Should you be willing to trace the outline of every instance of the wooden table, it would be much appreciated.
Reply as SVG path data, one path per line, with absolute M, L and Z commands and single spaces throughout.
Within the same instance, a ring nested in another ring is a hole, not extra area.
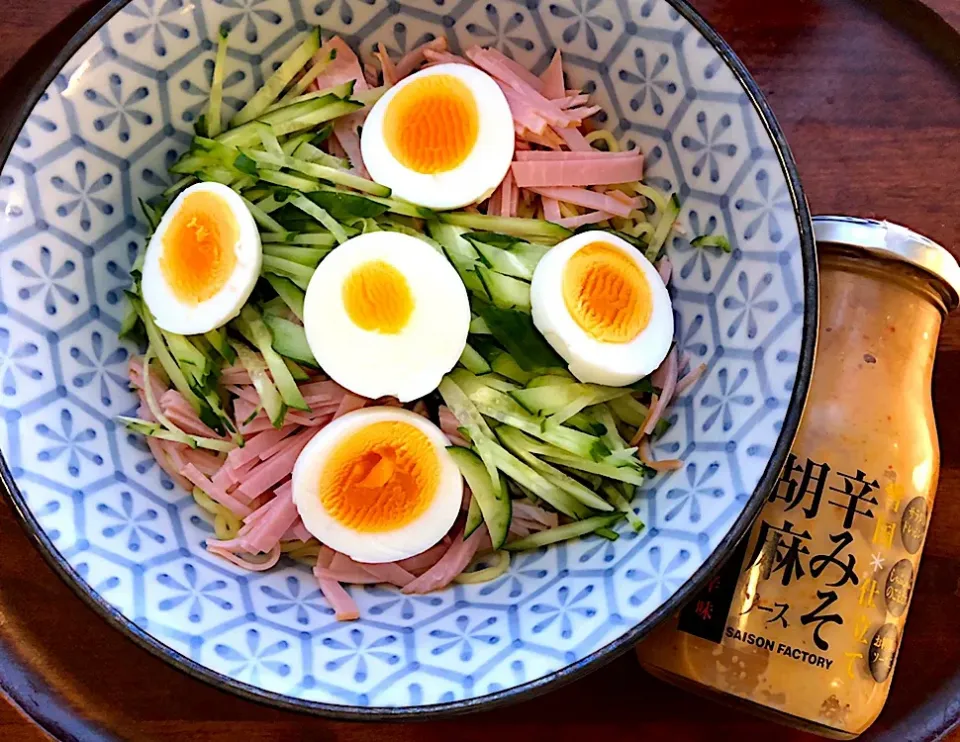
M 538 699 L 502 710 L 444 722 L 388 726 L 335 723 L 252 704 L 198 683 L 142 651 L 96 617 L 55 576 L 29 544 L 5 502 L 0 499 L 0 673 L 5 688 L 62 740 L 83 739 L 211 742 L 408 740 L 579 739 L 583 738 L 709 740 L 774 738 L 791 742 L 816 738 L 776 727 L 661 685 L 645 675 L 630 654 L 586 679 Z M 905 223 L 956 250 L 960 245 L 960 34 L 960 1 L 951 0 L 881 0 L 693 0 L 695 4 L 735 48 L 766 92 L 796 155 L 813 212 L 881 216 Z M 941 427 L 943 466 L 939 496 L 891 698 L 882 717 L 865 738 L 895 742 L 936 739 L 960 713 L 960 417 L 960 318 L 954 318 L 942 336 L 935 380 L 935 404 Z M 3 0 L 0 27 L 0 76 L 19 63 L 7 83 L 38 73 L 28 48 L 52 29 L 66 36 L 101 0 Z M 47 736 L 0 699 L 0 741 L 35 742 Z M 29 606 L 57 606 L 54 612 L 24 619 Z M 3 638 L 16 635 L 21 639 L 14 647 Z

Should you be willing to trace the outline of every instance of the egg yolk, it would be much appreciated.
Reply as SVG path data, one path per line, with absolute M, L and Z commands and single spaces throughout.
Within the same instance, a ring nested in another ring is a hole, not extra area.
M 424 433 L 409 423 L 398 421 L 381 421 L 369 425 L 355 432 L 340 443 L 332 453 L 320 476 L 319 496 L 325 511 L 335 520 L 352 530 L 370 533 L 392 531 L 411 523 L 424 513 L 435 497 L 440 479 L 440 465 L 433 445 Z
M 571 256 L 564 269 L 562 291 L 566 308 L 580 328 L 597 341 L 609 343 L 626 343 L 636 338 L 648 325 L 652 311 L 652 296 L 649 284 L 641 268 L 618 248 L 606 243 L 595 242 L 586 245 Z
M 425 174 L 434 174 L 452 170 L 463 162 L 474 148 L 478 137 L 479 119 L 477 104 L 469 87 L 455 76 L 438 74 L 419 78 L 400 90 L 389 104 L 383 122 L 386 145 L 393 156 L 406 168 Z
M 162 238 L 163 251 L 159 262 L 164 277 L 175 297 L 182 302 L 198 304 L 209 299 L 222 289 L 235 269 L 237 259 L 235 250 L 239 234 L 239 227 L 230 207 L 220 196 L 209 192 L 196 191 L 184 197 Z
M 392 265 L 382 260 L 373 260 L 358 266 L 347 277 L 342 286 L 342 299 L 346 312 L 355 325 L 364 330 L 390 334 L 399 333 L 406 325 L 414 309 L 413 296 L 405 276 Z

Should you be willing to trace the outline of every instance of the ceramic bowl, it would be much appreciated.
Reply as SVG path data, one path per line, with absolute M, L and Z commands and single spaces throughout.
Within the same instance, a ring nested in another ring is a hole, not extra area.
M 792 156 L 755 82 L 717 34 L 682 0 L 310 0 L 137 0 L 111 3 L 76 36 L 34 89 L 0 175 L 0 438 L 6 487 L 16 509 L 53 566 L 96 611 L 139 644 L 195 676 L 254 699 L 344 717 L 447 713 L 522 698 L 579 675 L 626 649 L 691 593 L 748 526 L 779 472 L 798 425 L 811 370 L 816 319 L 816 267 L 809 218 Z M 211 528 L 191 497 L 161 474 L 143 442 L 113 421 L 136 407 L 125 376 L 131 349 L 117 340 L 129 270 L 146 232 L 136 204 L 168 186 L 167 168 L 187 145 L 210 88 L 216 32 L 223 23 L 234 29 L 224 103 L 235 110 L 313 26 L 341 35 L 366 57 L 379 41 L 395 56 L 433 36 L 446 36 L 455 52 L 475 44 L 492 45 L 538 73 L 560 47 L 571 83 L 591 93 L 603 107 L 600 123 L 647 154 L 649 183 L 680 195 L 684 233 L 728 235 L 733 253 L 691 247 L 688 236 L 670 243 L 679 348 L 709 372 L 671 407 L 672 430 L 655 445 L 657 455 L 683 459 L 682 469 L 651 480 L 634 501 L 646 530 L 623 529 L 615 543 L 594 537 L 514 556 L 509 572 L 493 582 L 409 597 L 383 586 L 350 588 L 363 618 L 338 624 L 306 568 L 288 563 L 262 574 L 242 572 L 204 552 Z

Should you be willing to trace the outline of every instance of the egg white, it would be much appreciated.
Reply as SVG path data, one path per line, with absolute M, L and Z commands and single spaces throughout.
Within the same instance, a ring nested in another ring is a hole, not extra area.
M 556 245 L 541 260 L 535 270 L 531 286 L 532 317 L 535 325 L 555 350 L 568 362 L 570 371 L 579 381 L 612 386 L 627 386 L 650 374 L 663 362 L 673 342 L 674 321 L 670 296 L 656 269 L 634 246 L 613 234 L 597 230 L 593 230 L 575 235 Z M 634 339 L 626 343 L 600 342 L 582 329 L 567 309 L 563 295 L 563 277 L 568 261 L 581 248 L 593 242 L 602 242 L 618 248 L 641 269 L 650 287 L 652 310 L 648 324 Z
M 465 347 L 470 321 L 470 308 L 466 291 L 456 271 L 444 257 L 425 242 L 410 235 L 381 231 L 357 236 L 340 245 L 320 263 L 308 286 L 304 308 L 304 325 L 308 343 L 318 363 L 333 380 L 356 394 L 372 399 L 393 395 L 403 402 L 414 400 L 436 389 L 442 378 L 456 363 Z M 414 308 L 406 325 L 395 335 L 361 329 L 350 318 L 343 304 L 342 289 L 347 276 L 361 264 L 379 259 L 391 265 L 405 277 L 414 301 Z
M 422 553 L 435 544 L 451 529 L 461 508 L 463 483 L 459 470 L 446 448 L 450 442 L 439 428 L 418 414 L 403 409 L 388 407 L 372 407 L 352 412 L 330 423 L 311 439 L 298 458 L 292 475 L 293 499 L 305 527 L 322 543 L 361 562 L 378 563 L 395 561 Z M 317 490 L 321 475 L 331 455 L 341 442 L 362 428 L 382 421 L 398 421 L 410 424 L 422 432 L 430 442 L 439 465 L 440 474 L 436 494 L 424 513 L 412 522 L 393 530 L 375 533 L 355 531 L 331 516 L 323 506 Z
M 513 158 L 515 135 L 513 118 L 505 97 L 496 82 L 480 69 L 461 64 L 440 64 L 409 76 L 388 90 L 373 107 L 364 124 L 361 137 L 361 150 L 365 165 L 375 181 L 391 188 L 394 195 L 418 205 L 439 210 L 456 209 L 479 201 L 488 196 L 500 183 L 506 175 Z M 384 119 L 390 103 L 399 91 L 416 80 L 430 75 L 451 75 L 464 83 L 473 93 L 478 109 L 478 136 L 472 151 L 460 165 L 448 171 L 434 174 L 419 173 L 401 164 L 390 151 L 384 137 Z
M 226 185 L 213 182 L 204 182 L 193 185 L 181 192 L 165 213 L 148 245 L 143 266 L 141 287 L 142 295 L 158 326 L 166 331 L 186 335 L 203 333 L 221 326 L 237 316 L 249 297 L 260 273 L 262 260 L 262 250 L 258 227 L 240 196 Z M 236 263 L 234 269 L 224 285 L 217 293 L 200 303 L 181 302 L 165 279 L 160 263 L 164 248 L 163 239 L 170 225 L 184 201 L 189 195 L 198 191 L 212 193 L 226 203 L 236 221 L 238 234 L 235 246 Z

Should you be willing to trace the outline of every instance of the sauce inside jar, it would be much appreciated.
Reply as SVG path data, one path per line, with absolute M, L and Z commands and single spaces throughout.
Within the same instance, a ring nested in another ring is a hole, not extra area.
M 939 454 L 930 390 L 936 342 L 943 317 L 956 298 L 945 279 L 898 257 L 820 242 L 821 320 L 816 364 L 803 422 L 790 456 L 753 529 L 724 566 L 690 604 L 637 648 L 642 664 L 654 674 L 695 690 L 715 692 L 787 723 L 836 738 L 856 737 L 876 719 L 887 697 L 936 488 Z

